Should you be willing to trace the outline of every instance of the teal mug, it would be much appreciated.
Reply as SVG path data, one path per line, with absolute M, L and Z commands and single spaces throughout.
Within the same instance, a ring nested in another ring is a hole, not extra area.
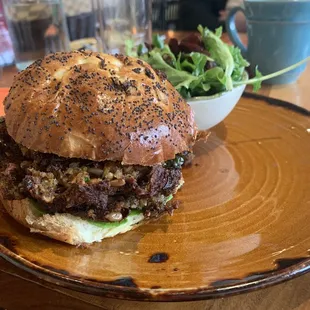
M 304 59 L 310 55 L 310 0 L 244 0 L 244 7 L 237 7 L 232 9 L 229 14 L 226 21 L 226 28 L 232 42 L 240 48 L 243 54 L 251 64 L 252 69 L 257 66 L 260 71 L 265 75 L 278 71 L 296 63 Z M 296 81 L 307 65 L 305 64 L 295 69 L 272 79 L 266 81 L 266 83 L 273 84 L 288 84 Z M 234 19 L 235 15 L 239 11 L 243 12 L 246 18 L 247 23 L 248 47 L 244 46 L 241 41 L 236 30 Z

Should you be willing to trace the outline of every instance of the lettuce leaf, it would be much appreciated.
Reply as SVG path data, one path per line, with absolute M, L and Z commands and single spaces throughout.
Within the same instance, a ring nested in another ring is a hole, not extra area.
M 119 222 L 106 222 L 90 220 L 86 220 L 90 223 L 98 227 L 106 228 L 110 228 L 117 227 L 121 225 L 126 225 L 124 224 L 128 223 L 128 217 L 130 217 L 142 214 L 142 211 L 140 210 L 131 210 L 127 218 L 126 218 Z
M 184 98 L 190 98 L 196 96 L 206 96 L 230 90 L 241 85 L 252 85 L 255 92 L 260 89 L 262 81 L 273 78 L 296 68 L 300 65 L 310 60 L 309 57 L 293 65 L 268 75 L 263 76 L 256 67 L 254 77 L 249 80 L 245 72 L 246 68 L 249 67 L 248 61 L 244 59 L 239 48 L 234 46 L 230 46 L 221 40 L 222 32 L 222 27 L 213 32 L 199 25 L 198 27 L 205 49 L 203 53 L 194 52 L 188 53 L 180 52 L 177 56 L 173 54 L 169 47 L 165 42 L 165 37 L 155 34 L 152 43 L 153 47 L 149 51 L 143 44 L 136 48 L 134 46 L 133 41 L 126 40 L 125 45 L 125 51 L 127 55 L 139 58 L 147 62 L 156 69 L 161 70 L 166 74 L 168 79 Z M 211 66 L 206 65 L 211 62 Z
M 261 78 L 263 77 L 262 73 L 259 71 L 257 67 L 255 69 L 255 79 L 256 79 L 258 80 L 252 83 L 254 84 L 250 84 L 253 86 L 253 91 L 256 92 L 261 88 L 261 84 L 262 84 Z
M 156 69 L 161 70 L 166 74 L 168 79 L 177 90 L 181 90 L 181 87 L 185 87 L 187 89 L 189 88 L 191 83 L 197 79 L 197 77 L 192 75 L 186 71 L 184 71 L 178 70 L 170 65 L 163 59 L 163 55 L 157 51 L 156 50 L 152 50 L 149 54 L 148 60 L 147 61 L 152 67 Z
M 224 70 L 226 79 L 225 80 L 225 86 L 228 91 L 233 89 L 233 83 L 232 76 L 235 66 L 234 59 L 227 44 L 223 42 L 219 36 L 217 36 L 221 34 L 221 30 L 218 30 L 216 34 L 211 31 L 207 28 L 204 28 L 199 24 L 198 29 L 201 34 L 203 43 L 204 43 L 206 49 L 219 67 L 220 67 Z
M 194 69 L 192 73 L 192 75 L 197 76 L 204 74 L 206 64 L 208 59 L 206 55 L 197 52 L 193 52 L 188 56 L 190 56 L 193 62 Z
M 105 228 L 111 228 L 118 227 L 118 226 L 126 224 L 128 222 L 128 218 L 126 218 L 119 222 L 106 222 L 90 220 L 85 220 L 88 222 L 98 227 Z M 36 216 L 40 217 L 48 213 L 46 212 L 40 208 L 39 204 L 38 204 L 34 201 L 32 201 L 32 204 L 33 210 Z M 134 217 L 132 216 L 137 216 L 142 214 L 142 211 L 140 210 L 131 210 L 129 216 Z M 167 202 L 173 198 L 171 194 L 167 199 L 166 202 Z
M 166 74 L 168 79 L 184 98 L 188 98 L 198 96 L 206 96 L 229 90 L 245 81 L 245 70 L 250 64 L 242 57 L 239 47 L 230 46 L 221 40 L 222 32 L 222 27 L 213 32 L 199 25 L 198 27 L 205 49 L 204 53 L 194 52 L 189 53 L 181 52 L 176 56 L 171 50 L 169 45 L 165 44 L 165 37 L 157 34 L 153 35 L 152 47 L 147 50 L 145 46 L 136 48 L 132 43 L 126 41 L 126 54 L 131 56 L 138 57 L 147 62 L 155 69 L 161 70 Z M 260 84 L 255 82 L 254 86 L 255 90 L 259 88 Z M 255 77 L 259 77 L 259 70 Z
M 232 74 L 232 80 L 235 81 L 240 81 L 242 80 L 244 76 L 245 68 L 250 66 L 248 65 L 250 65 L 248 61 L 244 59 L 239 48 L 234 46 L 228 46 L 229 49 L 234 61 L 235 66 Z
M 157 48 L 162 49 L 164 47 L 165 43 L 165 36 L 161 36 L 158 34 L 153 34 L 152 39 L 152 44 Z
M 134 41 L 130 39 L 126 39 L 125 42 L 125 53 L 126 55 L 132 57 L 136 57 L 137 59 L 138 55 L 137 51 L 135 51 L 134 45 Z

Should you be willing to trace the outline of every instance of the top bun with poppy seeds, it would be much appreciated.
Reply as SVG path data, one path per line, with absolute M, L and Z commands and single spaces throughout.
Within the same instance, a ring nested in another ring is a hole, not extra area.
M 196 138 L 197 132 L 191 108 L 173 87 L 163 74 L 156 71 L 144 61 L 121 55 L 110 55 L 85 51 L 76 51 L 51 54 L 37 61 L 16 76 L 9 93 L 4 102 L 7 132 L 17 143 L 31 150 L 43 153 L 51 153 L 62 157 L 86 159 L 96 161 L 119 161 L 124 165 L 152 166 L 175 158 L 176 154 L 191 150 Z

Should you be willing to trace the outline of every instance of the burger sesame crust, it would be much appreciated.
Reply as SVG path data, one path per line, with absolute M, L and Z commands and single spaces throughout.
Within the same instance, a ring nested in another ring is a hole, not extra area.
M 51 54 L 37 61 L 16 76 L 9 93 L 4 102 L 8 134 L 18 143 L 29 149 L 45 153 L 52 153 L 62 157 L 90 159 L 96 161 L 112 160 L 120 161 L 124 164 L 135 164 L 151 166 L 174 158 L 176 154 L 191 150 L 197 134 L 193 113 L 190 107 L 168 81 L 163 74 L 155 71 L 143 61 L 121 55 L 114 56 L 86 51 L 77 51 L 73 52 Z

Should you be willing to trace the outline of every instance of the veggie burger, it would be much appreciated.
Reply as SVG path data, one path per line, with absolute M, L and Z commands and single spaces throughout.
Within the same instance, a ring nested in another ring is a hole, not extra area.
M 95 242 L 130 230 L 139 223 L 167 212 L 171 213 L 178 206 L 171 199 L 183 183 L 181 168 L 192 157 L 192 149 L 197 133 L 192 110 L 161 72 L 156 71 L 144 61 L 121 55 L 114 56 L 84 51 L 51 54 L 37 61 L 16 76 L 9 93 L 4 102 L 5 115 L 0 124 L 0 198 L 7 212 L 20 223 L 30 228 L 31 232 L 39 233 L 70 244 L 77 245 Z

